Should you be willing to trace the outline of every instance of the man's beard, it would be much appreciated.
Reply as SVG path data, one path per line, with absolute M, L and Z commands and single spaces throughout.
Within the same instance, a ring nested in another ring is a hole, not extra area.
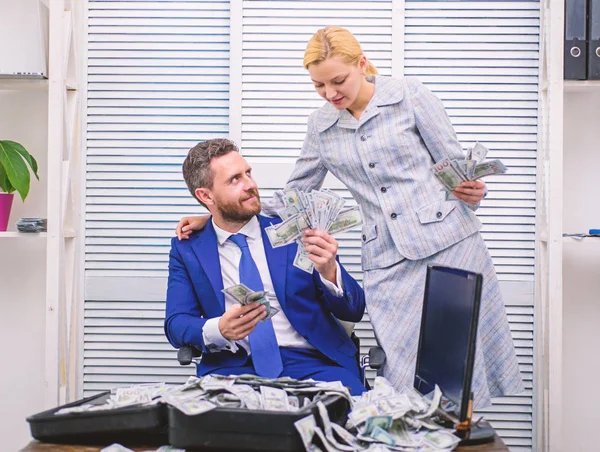
M 228 222 L 235 222 L 237 223 L 249 221 L 252 217 L 256 216 L 261 210 L 260 198 L 257 190 L 248 191 L 245 196 L 236 202 L 222 204 L 218 204 L 217 207 L 223 219 Z M 252 207 L 245 207 L 241 204 L 252 196 L 256 197 L 257 204 Z

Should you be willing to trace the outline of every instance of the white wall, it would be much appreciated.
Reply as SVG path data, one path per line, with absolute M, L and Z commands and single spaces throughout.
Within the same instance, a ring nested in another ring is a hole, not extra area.
M 600 239 L 587 238 L 582 241 L 570 239 L 564 243 L 563 254 L 563 417 L 563 444 L 569 445 L 569 451 L 575 452 L 599 450 L 597 432 L 599 420 L 600 392 L 597 388 L 600 371 Z M 586 232 L 591 228 L 600 229 L 600 141 L 597 134 L 600 129 L 600 87 L 592 91 L 565 93 L 564 148 L 564 210 L 563 231 L 568 232 Z
M 46 240 L 33 235 L 21 238 L 0 238 L 0 362 L 0 437 L 2 441 L 2 451 L 17 451 L 30 440 L 29 427 L 24 418 L 43 410 L 44 357 Z M 47 113 L 47 90 L 38 88 L 32 91 L 0 91 L 0 139 L 8 139 L 20 142 L 33 154 L 40 166 L 40 181 L 32 180 L 30 194 L 24 203 L 15 195 L 10 221 L 9 230 L 16 230 L 15 223 L 19 218 L 27 216 L 46 217 Z

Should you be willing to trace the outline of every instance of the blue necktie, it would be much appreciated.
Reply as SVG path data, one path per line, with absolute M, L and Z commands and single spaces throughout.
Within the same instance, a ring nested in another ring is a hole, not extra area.
M 276 378 L 281 374 L 283 367 L 279 348 L 271 320 L 264 321 L 260 321 L 249 336 L 249 340 L 253 363 L 257 374 L 269 378 Z M 239 265 L 240 284 L 241 282 L 254 291 L 261 291 L 265 289 L 258 269 L 249 249 L 246 236 L 242 234 L 233 234 L 228 238 L 241 249 L 241 257 Z

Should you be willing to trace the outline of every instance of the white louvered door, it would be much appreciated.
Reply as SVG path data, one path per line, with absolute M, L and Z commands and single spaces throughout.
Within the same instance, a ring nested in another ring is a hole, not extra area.
M 192 369 L 177 365 L 175 350 L 166 341 L 163 330 L 164 308 L 169 241 L 177 220 L 198 205 L 190 196 L 182 180 L 181 165 L 188 150 L 200 140 L 229 135 L 229 1 L 107 1 L 89 0 L 86 248 L 86 286 L 83 381 L 85 394 L 130 382 L 159 381 L 180 382 L 192 373 Z
M 507 175 L 486 180 L 491 192 L 477 213 L 484 224 L 483 233 L 496 264 L 527 389 L 526 395 L 497 400 L 485 414 L 513 450 L 531 450 L 533 429 L 533 297 L 538 50 L 539 46 L 539 3 L 524 2 L 277 1 L 113 1 L 89 0 L 88 122 L 86 232 L 86 287 L 83 383 L 85 395 L 125 383 L 154 381 L 181 382 L 194 370 L 178 366 L 175 352 L 164 337 L 163 325 L 169 241 L 179 217 L 202 211 L 183 184 L 180 168 L 188 149 L 201 140 L 229 135 L 239 142 L 254 171 L 264 198 L 285 184 L 303 140 L 308 114 L 322 104 L 301 64 L 306 42 L 319 27 L 332 24 L 348 27 L 360 40 L 366 53 L 383 75 L 402 75 L 402 54 L 406 74 L 417 76 L 442 98 L 464 147 L 479 140 L 491 149 L 490 158 L 500 158 L 510 167 Z M 340 236 L 340 255 L 343 264 L 361 281 L 359 231 Z M 375 343 L 367 316 L 357 327 L 364 353 Z M 349 198 L 348 190 L 329 176 L 324 184 Z M 391 39 L 403 32 L 404 47 Z
M 316 93 L 302 62 L 306 44 L 317 29 L 334 24 L 350 29 L 361 42 L 364 51 L 383 75 L 391 75 L 392 57 L 392 1 L 378 1 L 321 1 L 317 2 L 279 1 L 243 1 L 242 26 L 242 115 L 241 142 L 243 151 L 255 168 L 259 168 L 260 187 L 270 196 L 274 190 L 283 187 L 292 171 L 295 160 L 298 155 L 306 132 L 308 114 L 323 104 L 323 100 Z M 338 236 L 340 261 L 358 281 L 363 281 L 360 260 L 360 229 Z M 357 334 L 361 339 L 361 352 L 365 353 L 376 344 L 367 313 L 362 322 L 356 325 Z M 355 204 L 348 190 L 336 179 L 329 175 L 324 184 L 348 199 L 348 205 Z
M 405 2 L 405 74 L 418 77 L 442 99 L 463 146 L 468 147 L 479 141 L 491 148 L 488 158 L 500 158 L 509 168 L 507 175 L 485 178 L 490 192 L 476 213 L 484 225 L 482 233 L 492 255 L 501 285 L 522 374 L 528 391 L 520 396 L 496 399 L 493 407 L 481 413 L 492 423 L 512 450 L 531 450 L 533 429 L 533 343 L 534 310 L 533 285 L 535 219 L 539 27 L 539 2 Z

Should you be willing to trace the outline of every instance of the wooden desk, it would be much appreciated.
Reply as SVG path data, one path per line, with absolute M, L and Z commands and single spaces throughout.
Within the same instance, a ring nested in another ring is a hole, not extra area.
M 99 452 L 103 447 L 78 446 L 70 445 L 61 445 L 45 443 L 41 443 L 37 441 L 33 441 L 19 452 Z M 454 451 L 461 452 L 509 452 L 509 450 L 502 440 L 496 436 L 494 443 L 485 444 L 476 446 L 459 447 Z M 152 451 L 158 449 L 155 447 L 148 447 L 144 448 L 134 448 L 134 450 L 138 452 L 145 451 Z

